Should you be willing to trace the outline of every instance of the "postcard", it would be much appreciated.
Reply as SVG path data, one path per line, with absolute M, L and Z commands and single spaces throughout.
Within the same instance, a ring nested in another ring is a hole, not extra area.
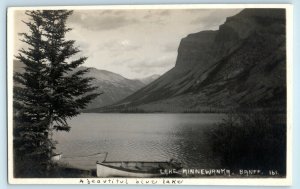
M 80 6 L 9 7 L 7 13 L 8 145 L 8 172 L 10 184 L 93 184 L 178 185 L 291 185 L 292 99 L 292 4 L 190 4 L 185 5 L 128 5 Z

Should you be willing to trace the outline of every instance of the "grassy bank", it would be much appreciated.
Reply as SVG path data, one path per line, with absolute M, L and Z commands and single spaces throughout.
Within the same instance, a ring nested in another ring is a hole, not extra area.
M 219 123 L 208 133 L 211 145 L 214 155 L 220 157 L 223 166 L 232 170 L 247 169 L 260 169 L 267 175 L 269 170 L 274 170 L 278 171 L 280 176 L 285 176 L 286 172 L 286 128 L 285 115 L 280 115 L 262 111 L 256 111 L 258 112 L 238 113 L 228 113 L 226 118 L 221 122 Z
M 50 173 L 49 176 L 51 178 L 87 178 L 96 177 L 96 170 L 82 170 L 75 168 L 66 167 L 61 165 L 57 165 L 59 166 L 54 167 Z
M 55 163 L 50 166 L 48 170 L 45 169 L 45 166 L 41 166 L 31 161 L 24 161 L 22 162 L 18 162 L 14 167 L 14 174 L 15 178 L 87 178 L 96 177 L 96 169 L 90 170 L 83 170 L 75 168 L 62 164 L 57 164 Z

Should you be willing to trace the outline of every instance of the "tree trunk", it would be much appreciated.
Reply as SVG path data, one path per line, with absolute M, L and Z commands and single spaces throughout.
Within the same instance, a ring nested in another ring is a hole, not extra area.
M 52 129 L 53 125 L 53 117 L 51 113 L 50 116 L 50 120 L 49 127 L 47 132 L 47 136 L 46 136 L 49 143 L 47 147 L 48 147 L 47 153 L 46 168 L 46 175 L 48 178 L 49 174 L 51 167 L 51 158 L 53 154 L 52 149 L 52 143 L 53 127 Z

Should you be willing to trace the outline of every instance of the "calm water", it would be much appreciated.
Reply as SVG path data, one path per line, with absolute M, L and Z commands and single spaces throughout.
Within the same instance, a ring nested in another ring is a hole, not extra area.
M 62 152 L 65 157 L 79 156 L 108 151 L 108 156 L 107 160 L 120 160 L 124 161 L 128 160 L 153 161 L 166 161 L 173 158 L 182 162 L 184 166 L 192 168 L 205 168 L 218 166 L 218 160 L 212 157 L 208 139 L 205 133 L 208 129 L 215 127 L 215 123 L 219 121 L 224 117 L 220 114 L 104 114 L 90 113 L 86 114 L 82 114 L 68 122 L 72 127 L 70 132 L 63 132 L 55 133 L 54 137 L 58 142 L 56 152 Z

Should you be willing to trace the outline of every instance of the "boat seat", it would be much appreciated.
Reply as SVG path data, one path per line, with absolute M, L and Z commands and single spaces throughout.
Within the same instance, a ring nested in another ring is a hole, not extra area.
M 141 167 L 137 165 L 134 167 L 138 170 L 141 170 Z

